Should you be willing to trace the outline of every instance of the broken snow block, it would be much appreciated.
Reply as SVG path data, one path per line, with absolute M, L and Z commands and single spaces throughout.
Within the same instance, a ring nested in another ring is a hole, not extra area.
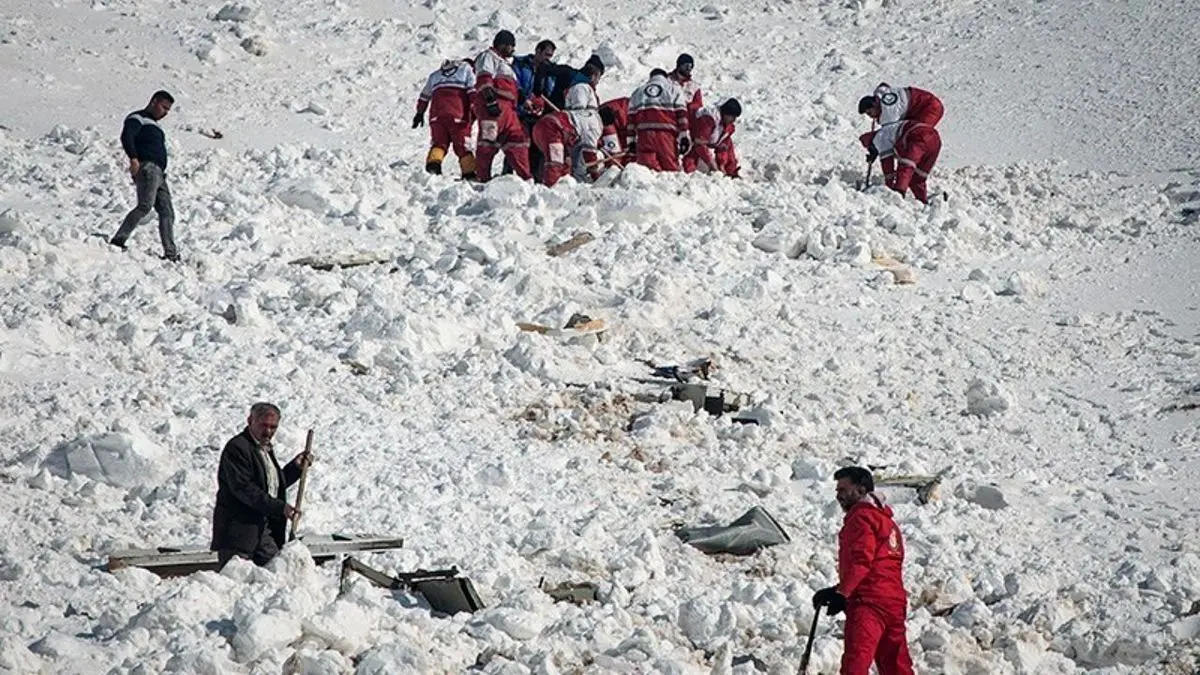
M 773 517 L 763 507 L 755 506 L 728 526 L 688 527 L 678 529 L 675 535 L 683 541 L 707 554 L 727 553 L 734 555 L 751 555 L 766 547 L 789 542 L 790 538 Z

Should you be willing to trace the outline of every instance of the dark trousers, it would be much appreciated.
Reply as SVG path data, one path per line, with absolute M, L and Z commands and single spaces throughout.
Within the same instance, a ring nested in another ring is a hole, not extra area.
M 255 549 L 252 553 L 230 549 L 218 549 L 218 564 L 223 568 L 227 562 L 235 556 L 250 560 L 259 566 L 265 565 L 279 553 L 279 549 L 268 528 L 264 528 L 263 533 Z
M 135 178 L 137 204 L 127 215 L 116 233 L 110 241 L 114 245 L 123 246 L 141 221 L 148 216 L 152 209 L 158 214 L 159 232 L 165 258 L 178 258 L 178 253 L 173 234 L 174 214 L 171 196 L 162 168 L 152 163 L 144 163 Z

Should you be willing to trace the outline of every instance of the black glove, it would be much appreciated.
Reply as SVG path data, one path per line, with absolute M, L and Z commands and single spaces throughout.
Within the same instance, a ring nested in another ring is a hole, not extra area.
M 636 154 L 637 148 L 636 139 L 627 142 L 625 151 L 626 155 L 631 157 Z
M 691 142 L 689 137 L 685 135 L 678 137 L 678 154 L 682 156 L 687 154 L 691 148 Z
M 812 600 L 814 609 L 818 609 L 823 606 L 828 606 L 827 615 L 833 616 L 844 611 L 846 604 L 846 598 L 839 593 L 836 587 L 829 587 L 818 591 L 814 594 Z
M 500 115 L 500 108 L 497 101 L 497 96 L 494 89 L 488 88 L 483 91 L 483 96 L 485 103 L 485 109 L 489 115 L 495 117 Z
M 879 154 L 873 143 L 867 147 L 868 149 L 866 157 L 866 161 L 869 163 L 873 163 Z
M 419 127 L 424 125 L 424 114 L 421 112 L 417 112 L 414 117 L 412 121 L 412 128 L 415 129 Z

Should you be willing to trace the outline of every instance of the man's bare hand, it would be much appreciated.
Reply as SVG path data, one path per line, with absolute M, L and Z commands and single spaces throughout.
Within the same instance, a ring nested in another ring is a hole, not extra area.
M 314 460 L 311 452 L 301 452 L 291 461 L 301 468 L 306 468 L 312 464 Z
M 140 171 L 140 161 L 136 158 L 130 158 L 129 170 L 131 176 L 135 181 L 137 176 Z
M 286 520 L 292 520 L 296 518 L 301 512 L 290 505 L 285 504 L 284 511 L 284 515 Z

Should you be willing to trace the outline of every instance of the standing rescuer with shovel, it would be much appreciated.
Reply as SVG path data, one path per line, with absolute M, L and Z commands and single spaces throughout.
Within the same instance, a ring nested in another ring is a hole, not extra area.
M 286 489 L 299 479 L 311 461 L 311 453 L 307 449 L 281 468 L 275 456 L 272 441 L 280 420 L 280 409 L 272 403 L 260 402 L 252 405 L 245 429 L 227 443 L 221 454 L 217 476 L 218 488 L 213 515 L 213 535 L 209 550 L 218 551 L 218 559 L 221 566 L 235 556 L 252 560 L 257 565 L 264 565 L 277 555 L 285 540 L 287 521 L 297 521 L 300 512 L 286 503 Z
M 813 608 L 827 607 L 830 616 L 846 611 L 844 650 L 840 673 L 844 675 L 867 675 L 873 661 L 880 675 L 913 675 L 913 669 L 906 636 L 907 597 L 902 582 L 904 543 L 890 507 L 884 504 L 883 496 L 875 493 L 871 473 L 863 467 L 845 467 L 835 472 L 836 497 L 846 515 L 839 536 L 838 565 L 839 585 L 818 591 L 813 597 Z

